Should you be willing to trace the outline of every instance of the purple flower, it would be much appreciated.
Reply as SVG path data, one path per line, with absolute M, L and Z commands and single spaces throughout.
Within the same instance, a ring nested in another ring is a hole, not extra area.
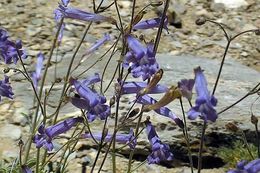
M 35 88 L 37 88 L 38 84 L 39 79 L 40 81 L 41 75 L 41 71 L 43 67 L 44 55 L 41 53 L 40 52 L 37 56 L 37 60 L 35 73 L 34 71 L 32 74 L 32 80 Z
M 145 80 L 149 78 L 153 75 L 159 70 L 159 66 L 157 62 L 156 63 L 155 55 L 153 51 L 154 47 L 154 43 L 148 43 L 146 48 L 144 48 L 140 42 L 132 36 L 128 35 L 130 36 L 127 36 L 127 40 L 130 51 L 125 55 L 125 60 L 124 58 L 123 66 L 126 68 L 131 68 L 131 72 L 134 78 L 138 78 L 138 77 L 142 76 L 142 79 Z
M 143 89 L 147 87 L 147 83 L 145 82 L 124 82 L 124 83 L 121 90 L 122 93 L 120 94 L 133 94 L 138 93 Z M 168 89 L 167 87 L 163 85 L 157 84 L 155 87 L 150 90 L 148 94 L 152 94 L 163 93 L 167 91 Z
M 180 128 L 183 128 L 184 126 L 182 120 L 180 119 L 173 113 L 172 112 L 169 108 L 165 107 L 160 107 L 159 109 L 155 109 L 154 111 L 159 114 L 163 116 L 171 118 Z M 142 96 L 137 99 L 137 103 L 139 103 L 145 105 L 151 105 L 156 103 L 157 101 L 151 97 L 147 95 L 143 95 L 145 96 Z
M 148 29 L 153 28 L 161 26 L 160 25 L 161 18 L 152 18 L 152 19 L 141 21 L 135 25 L 134 25 L 133 29 L 137 30 L 138 29 Z M 164 29 L 168 31 L 167 24 L 168 26 L 168 20 L 166 16 L 165 21 L 163 27 Z
M 173 160 L 173 155 L 170 151 L 170 147 L 166 144 L 162 143 L 156 132 L 154 127 L 148 119 L 146 122 L 146 130 L 148 137 L 148 139 L 152 148 L 152 152 L 147 158 L 149 164 L 157 164 L 164 161 L 169 161 Z
M 194 79 L 183 79 L 179 82 L 178 83 L 178 87 L 179 87 L 182 94 L 182 96 L 183 96 L 189 100 L 193 99 L 192 98 L 192 90 L 195 82 Z
M 237 169 L 231 170 L 226 173 L 259 173 L 260 171 L 260 159 L 257 159 L 252 161 L 248 163 L 246 163 L 248 162 L 244 160 L 238 163 L 237 165 Z
M 0 29 L 0 55 L 3 59 L 6 64 L 11 64 L 13 61 L 15 65 L 16 64 L 19 58 L 18 51 L 20 55 L 24 60 L 26 58 L 26 54 L 24 50 L 22 48 L 22 44 L 21 40 L 17 40 L 16 42 L 11 41 L 7 38 L 9 37 L 6 31 L 2 29 Z
M 45 128 L 44 124 L 41 124 L 38 130 L 38 134 L 35 135 L 33 141 L 36 145 L 36 148 L 40 148 L 43 147 L 49 151 L 51 151 L 53 148 L 52 139 L 57 136 L 68 131 L 69 130 L 75 125 L 80 122 L 83 122 L 83 118 L 82 117 L 78 117 L 76 118 L 69 118 L 54 125 L 49 127 Z
M 217 118 L 217 114 L 215 109 L 214 108 L 217 104 L 217 100 L 212 94 L 211 96 L 207 88 L 207 82 L 202 70 L 201 69 L 200 67 L 196 67 L 198 68 L 194 69 L 195 75 L 195 85 L 197 96 L 195 103 L 196 105 L 189 110 L 188 114 L 188 118 L 193 120 L 197 118 L 199 115 L 205 121 L 211 120 L 209 121 L 215 122 Z
M 75 79 L 71 78 L 70 82 L 75 88 L 79 96 L 75 95 L 77 96 L 71 98 L 71 103 L 78 108 L 87 110 L 87 117 L 90 122 L 94 121 L 95 120 L 97 116 L 102 120 L 103 120 L 108 116 L 110 115 L 110 107 L 104 103 L 106 103 L 106 98 L 98 93 L 92 89 L 91 90 L 88 86 L 95 83 L 100 82 L 100 78 L 97 72 L 94 76 L 87 79 L 82 82 L 78 81 Z
M 57 14 L 55 18 L 57 19 L 55 20 L 59 20 L 62 18 L 60 17 L 75 19 L 91 22 L 100 22 L 107 21 L 113 23 L 117 22 L 111 17 L 108 17 L 97 14 L 87 12 L 74 8 L 64 6 L 60 5 L 59 6 L 55 11 L 55 14 Z M 60 13 L 58 12 L 56 11 L 60 11 Z
M 61 0 L 63 5 L 66 7 L 67 5 L 68 7 L 68 5 L 70 1 L 71 0 Z
M 109 41 L 110 41 L 111 38 L 110 38 L 109 34 L 104 34 L 104 37 L 96 42 L 96 43 L 89 48 L 84 55 L 88 55 L 92 53 L 96 50 L 102 45 L 106 42 Z
M 116 134 L 115 140 L 117 141 L 115 142 L 118 142 L 122 144 L 126 144 L 132 149 L 134 149 L 137 143 L 137 141 L 134 135 L 133 129 L 130 129 L 130 130 L 129 134 Z M 87 133 L 82 135 L 82 138 L 93 138 L 91 137 L 93 136 L 96 140 L 101 141 L 102 137 L 102 133 L 96 134 L 91 134 L 93 135 L 91 136 L 89 133 Z M 106 142 L 110 142 L 112 140 L 113 134 L 108 134 L 104 137 L 104 141 Z
M 11 98 L 9 99 L 13 99 L 14 92 L 13 94 L 12 89 L 12 88 L 9 83 L 9 77 L 5 75 L 3 80 L 1 81 L 0 82 L 0 102 L 1 100 L 1 96 Z
M 26 165 L 22 165 L 22 167 L 21 165 L 22 173 L 32 173 L 32 170 Z

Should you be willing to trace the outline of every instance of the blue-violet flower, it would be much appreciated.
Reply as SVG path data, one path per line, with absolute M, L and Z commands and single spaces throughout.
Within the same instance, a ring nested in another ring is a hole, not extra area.
M 134 135 L 133 129 L 130 129 L 130 130 L 129 134 L 119 134 L 117 133 L 115 138 L 116 142 L 123 144 L 127 144 L 131 149 L 134 149 L 137 143 L 137 141 Z M 92 136 L 95 138 L 95 140 L 101 141 L 102 137 L 102 133 L 96 134 L 92 134 L 92 135 L 88 133 L 82 135 L 82 138 L 92 138 Z M 106 142 L 110 142 L 112 140 L 113 134 L 107 134 L 104 138 L 103 140 Z
M 158 27 L 160 26 L 161 17 L 159 18 L 154 18 L 146 20 L 141 21 L 139 22 L 135 25 L 133 27 L 134 30 L 141 29 L 148 29 Z M 163 28 L 168 31 L 167 24 L 168 26 L 168 19 L 166 16 L 164 23 Z
M 260 159 L 257 159 L 252 161 L 248 163 L 246 163 L 248 162 L 244 160 L 239 162 L 237 165 L 237 168 L 233 170 L 230 170 L 226 173 L 259 173 L 260 171 Z
M 198 68 L 194 69 L 195 75 L 195 85 L 197 96 L 195 103 L 195 106 L 190 109 L 188 113 L 188 118 L 193 120 L 197 118 L 199 115 L 205 121 L 211 120 L 209 121 L 215 122 L 217 118 L 217 114 L 215 108 L 214 108 L 217 104 L 217 100 L 212 94 L 211 96 L 207 88 L 207 82 L 202 70 L 201 69 L 200 67 L 196 67 Z
M 35 88 L 37 88 L 38 84 L 39 79 L 40 81 L 41 75 L 41 71 L 43 67 L 44 55 L 41 53 L 40 52 L 37 56 L 37 60 L 35 73 L 34 71 L 32 74 L 32 80 Z
M 159 137 L 156 132 L 154 127 L 148 119 L 146 122 L 146 130 L 148 137 L 148 139 L 152 148 L 152 152 L 147 158 L 149 164 L 159 164 L 160 162 L 167 161 L 172 161 L 173 159 L 173 155 L 170 151 L 170 147 L 166 144 L 162 143 Z
M 178 81 L 178 86 L 182 94 L 182 96 L 183 96 L 189 100 L 191 101 L 192 97 L 192 90 L 195 82 L 194 79 L 182 79 L 179 83 Z
M 96 43 L 89 48 L 84 54 L 84 55 L 88 55 L 92 53 L 96 50 L 102 45 L 106 42 L 111 40 L 110 35 L 106 33 L 106 34 L 103 35 L 105 36 L 97 41 L 96 42 Z
M 7 38 L 9 37 L 6 31 L 2 29 L 0 29 L 0 55 L 3 59 L 6 64 L 11 64 L 13 61 L 15 65 L 16 64 L 19 58 L 20 55 L 24 60 L 27 57 L 25 52 L 26 51 L 22 49 L 22 44 L 21 40 L 17 40 L 16 42 L 11 41 Z
M 127 40 L 130 51 L 126 53 L 124 60 L 123 65 L 126 68 L 131 68 L 132 77 L 137 78 L 141 76 L 142 76 L 143 81 L 149 78 L 156 73 L 159 69 L 159 65 L 156 61 L 154 51 L 153 53 L 154 48 L 154 44 L 152 43 L 148 43 L 146 48 L 144 48 L 140 42 L 137 39 L 130 35 L 127 35 Z
M 54 125 L 49 127 L 45 128 L 44 124 L 41 124 L 38 129 L 38 134 L 35 135 L 33 139 L 33 141 L 36 145 L 36 148 L 40 148 L 43 147 L 49 151 L 51 151 L 53 148 L 52 139 L 61 134 L 66 132 L 72 128 L 72 127 L 78 123 L 83 122 L 83 118 L 82 117 L 79 117 L 75 118 L 69 118 Z
M 3 80 L 1 81 L 0 82 L 0 102 L 1 100 L 1 96 L 11 98 L 9 99 L 13 99 L 14 92 L 13 94 L 12 89 L 12 88 L 9 83 L 9 77 L 5 75 Z
M 100 78 L 98 74 L 97 73 L 92 77 L 88 78 L 81 82 L 77 80 L 72 78 L 70 79 L 70 83 L 74 86 L 77 92 L 78 96 L 76 95 L 77 96 L 71 98 L 71 103 L 78 108 L 87 110 L 87 117 L 90 122 L 94 121 L 98 116 L 101 120 L 103 120 L 108 116 L 110 115 L 110 107 L 104 103 L 106 103 L 106 98 L 98 93 L 92 89 L 89 88 L 89 85 L 99 82 L 100 82 Z

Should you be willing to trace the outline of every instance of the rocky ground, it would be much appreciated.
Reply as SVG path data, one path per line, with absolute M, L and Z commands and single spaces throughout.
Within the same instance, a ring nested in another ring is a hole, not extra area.
M 170 84 L 175 83 L 183 77 L 192 77 L 192 69 L 197 65 L 201 65 L 206 71 L 210 87 L 214 82 L 217 68 L 223 55 L 224 50 L 227 43 L 222 31 L 215 25 L 208 23 L 202 26 L 195 25 L 195 21 L 200 15 L 225 24 L 230 35 L 234 35 L 245 30 L 259 28 L 260 24 L 259 3 L 255 0 L 248 0 L 241 7 L 232 8 L 216 1 L 190 0 L 172 1 L 169 10 L 169 34 L 164 30 L 160 44 L 159 51 L 162 55 L 158 58 L 165 72 L 164 84 Z M 23 42 L 29 56 L 26 62 L 28 70 L 34 70 L 35 57 L 39 51 L 47 53 L 51 46 L 51 42 L 56 29 L 53 17 L 53 9 L 57 7 L 58 1 L 32 0 L 25 1 L 9 0 L 1 0 L 0 5 L 0 27 L 7 29 L 13 39 L 20 38 Z M 224 97 L 219 99 L 219 110 L 232 103 L 249 91 L 252 86 L 259 82 L 260 76 L 260 37 L 251 33 L 241 36 L 232 42 L 227 58 L 227 64 L 224 68 L 223 74 L 217 94 Z M 16 95 L 14 101 L 4 99 L 0 106 L 0 138 L 5 141 L 0 143 L 1 158 L 9 161 L 16 157 L 18 152 L 16 145 L 19 138 L 25 139 L 25 135 L 28 130 L 27 120 L 20 114 L 27 113 L 33 103 L 31 90 L 21 75 L 13 73 L 11 79 Z M 252 134 L 249 129 L 253 127 L 249 122 L 250 105 L 256 97 L 252 97 L 222 116 L 216 124 L 210 125 L 207 135 L 207 149 L 205 159 L 211 159 L 213 163 L 211 167 L 204 164 L 204 168 L 210 168 L 204 172 L 225 172 L 222 168 L 225 164 L 216 154 L 216 149 L 221 146 L 230 144 L 230 140 L 238 138 L 225 129 L 225 123 L 230 122 L 235 122 L 243 129 L 248 130 L 248 136 L 252 138 Z M 154 115 L 150 115 L 157 126 L 158 133 L 171 147 L 177 160 L 169 166 L 144 165 L 136 172 L 164 172 L 168 171 L 179 173 L 189 172 L 186 149 L 182 137 L 182 133 L 168 120 Z M 52 60 L 53 65 L 48 76 L 49 81 L 54 77 L 54 63 L 63 59 L 59 66 L 58 77 L 63 77 L 70 57 L 82 34 L 86 23 L 66 19 L 66 27 L 62 44 L 59 50 L 61 54 Z M 80 172 L 82 163 L 92 162 L 97 151 L 94 143 L 83 141 L 77 145 L 79 151 L 72 156 L 76 160 L 69 167 L 70 171 Z M 99 38 L 106 32 L 110 32 L 113 38 L 118 34 L 113 26 L 106 23 L 93 25 L 83 44 L 83 49 L 80 53 Z M 134 166 L 139 164 L 147 157 L 149 145 L 144 134 L 141 138 L 140 145 Z M 198 148 L 199 130 L 201 123 L 188 122 L 194 148 L 195 153 Z M 131 1 L 119 1 L 120 12 L 124 22 L 129 22 Z M 126 150 L 119 154 L 118 161 L 119 172 L 123 173 L 130 153 Z M 90 11 L 93 6 L 90 2 L 71 1 L 71 5 Z M 79 111 L 69 105 L 62 110 L 65 116 L 78 115 Z M 144 18 L 155 17 L 162 9 L 149 9 Z M 146 40 L 154 39 L 156 30 L 147 30 L 144 34 Z M 129 102 L 131 97 L 126 97 L 122 109 L 123 113 Z M 103 67 L 102 62 L 96 67 L 88 72 L 93 73 Z M 110 162 L 106 162 L 103 172 L 110 172 Z M 111 9 L 104 14 L 115 16 L 115 9 Z M 137 9 L 142 8 L 146 3 L 137 1 Z M 89 62 L 94 62 L 96 57 L 102 55 L 97 52 Z M 174 104 L 169 107 L 175 110 L 179 104 Z M 109 69 L 108 75 L 113 72 L 113 64 Z M 93 128 L 97 131 L 100 127 L 98 123 Z M 176 110 L 177 114 L 181 115 L 181 110 Z M 53 94 L 53 100 L 59 94 Z M 110 0 L 106 0 L 105 5 L 109 4 Z M 259 109 L 255 112 L 260 116 Z M 0 68 L 6 67 L 1 63 Z M 237 115 L 236 121 L 232 116 Z M 62 87 L 58 85 L 57 91 Z M 105 48 L 109 47 L 108 43 Z

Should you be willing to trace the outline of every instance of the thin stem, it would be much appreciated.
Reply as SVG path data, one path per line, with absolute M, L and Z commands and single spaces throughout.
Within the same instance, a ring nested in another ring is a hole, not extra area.
M 221 63 L 218 73 L 217 78 L 215 82 L 215 84 L 213 90 L 212 95 L 214 95 L 218 84 L 218 80 L 219 81 L 222 70 L 225 60 L 225 58 L 227 54 L 231 41 L 232 40 L 228 40 L 228 42 L 226 46 L 225 50 Z
M 243 139 L 245 145 L 252 160 L 254 160 L 254 157 L 251 151 L 248 143 L 247 140 L 245 133 L 244 133 L 242 129 L 241 132 Z
M 108 118 L 109 117 L 106 117 L 103 128 L 102 133 L 102 137 L 98 147 L 99 147 L 98 150 L 97 154 L 95 158 L 95 160 L 93 164 L 90 172 L 92 173 L 93 172 L 98 159 L 99 155 L 100 154 L 103 147 L 102 148 L 105 137 L 105 131 Z
M 103 93 L 102 88 L 103 90 L 103 81 L 105 73 L 110 62 L 114 54 L 114 52 L 116 52 L 117 45 L 119 40 L 121 36 L 121 32 L 117 39 L 115 43 L 114 42 L 114 47 L 109 58 L 108 59 L 103 70 L 101 77 L 101 81 L 100 92 Z
M 156 54 L 159 44 L 163 28 L 164 23 L 165 21 L 166 15 L 169 5 L 170 0 L 166 0 L 163 13 L 161 17 L 160 26 L 159 26 L 156 38 L 153 52 L 155 53 L 153 54 Z
M 207 125 L 205 120 L 204 119 L 204 124 L 203 125 L 201 138 L 200 143 L 199 153 L 198 158 L 198 173 L 200 173 L 202 168 L 202 154 L 203 150 L 204 142 L 205 133 Z
M 42 78 L 41 86 L 39 92 L 39 100 L 41 100 L 43 88 L 45 83 L 45 81 L 50 63 L 55 47 L 58 37 L 60 30 L 62 26 L 63 22 L 64 19 L 62 18 L 59 25 L 58 29 L 54 38 L 52 46 L 50 51 L 50 55 L 47 61 L 45 70 L 44 71 Z M 40 105 L 40 102 L 38 102 L 36 109 L 35 114 L 32 125 L 32 133 L 29 138 L 26 146 L 25 157 L 25 163 L 27 162 L 29 154 L 31 147 L 32 142 L 32 138 L 35 132 L 36 125 L 38 114 L 39 109 Z
M 55 124 L 56 123 L 59 112 L 59 109 L 62 103 L 62 100 L 65 94 L 65 90 L 67 86 L 67 81 L 68 83 L 69 76 L 73 63 L 78 52 L 87 34 L 89 30 L 91 25 L 92 25 L 92 22 L 90 22 L 88 26 L 86 28 L 82 38 L 81 39 L 72 57 L 68 68 L 67 71 L 64 82 L 63 88 L 61 94 L 60 101 L 58 106 L 57 111 L 54 118 L 53 124 Z
M 257 144 L 258 158 L 260 158 L 260 145 L 259 134 L 258 125 L 256 122 L 255 126 L 256 136 Z
M 260 89 L 260 88 L 258 88 L 260 85 L 260 83 L 258 83 L 255 87 L 246 94 L 241 98 L 237 101 L 224 109 L 219 112 L 218 111 L 218 115 L 219 115 L 228 110 L 234 106 L 239 103 L 246 98 L 251 95 L 257 93 Z
M 40 153 L 40 148 L 37 148 L 36 162 L 36 173 L 39 173 L 39 167 Z
M 180 102 L 183 116 L 184 126 L 183 132 L 185 139 L 188 150 L 189 162 L 190 160 L 191 173 L 193 173 L 193 162 L 191 152 L 190 146 L 190 142 L 188 133 L 186 120 L 185 113 L 181 97 L 180 99 Z
M 133 0 L 132 10 L 131 15 L 131 20 L 130 24 L 129 33 L 131 32 L 133 23 L 134 22 L 133 19 L 134 21 L 135 10 L 136 4 L 136 0 Z
M 142 105 L 142 107 L 138 121 L 136 126 L 135 133 L 135 137 L 137 137 L 137 135 L 139 132 L 139 127 L 140 127 L 143 114 L 143 110 L 142 112 L 143 107 Z M 130 173 L 131 171 L 132 161 L 134 154 L 135 149 L 131 150 L 128 163 L 128 168 L 127 173 Z

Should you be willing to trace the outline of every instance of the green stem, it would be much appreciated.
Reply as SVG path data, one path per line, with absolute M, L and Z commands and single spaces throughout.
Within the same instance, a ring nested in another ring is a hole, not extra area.
M 55 47 L 59 33 L 64 19 L 62 18 L 57 31 L 55 36 L 53 42 L 50 52 L 50 55 L 47 61 L 45 70 L 44 71 L 42 78 L 41 86 L 39 92 L 39 100 L 41 100 L 43 88 L 45 83 L 45 80 L 47 75 L 48 69 L 50 65 L 51 60 Z M 35 113 L 35 116 L 33 118 L 32 128 L 32 132 L 28 140 L 28 142 L 26 146 L 25 157 L 24 161 L 27 162 L 29 155 L 31 147 L 32 142 L 32 138 L 35 132 L 35 129 L 37 125 L 36 123 L 38 118 L 38 113 L 40 105 L 40 103 L 38 102 Z
M 193 170 L 193 162 L 191 152 L 190 145 L 190 141 L 188 133 L 186 120 L 185 113 L 181 97 L 180 99 L 180 102 L 182 110 L 184 125 L 183 133 L 186 143 L 188 150 L 188 155 L 191 169 L 191 173 L 195 172 Z
M 202 168 L 202 154 L 203 150 L 204 142 L 205 133 L 207 125 L 205 120 L 204 119 L 204 124 L 203 125 L 201 138 L 200 143 L 199 153 L 198 158 L 198 173 L 200 173 Z
M 142 107 L 138 121 L 136 126 L 135 133 L 135 138 L 136 138 L 139 132 L 139 128 L 141 123 L 143 112 L 142 113 L 143 105 Z M 131 171 L 132 161 L 134 154 L 135 149 L 131 150 L 128 163 L 128 168 L 127 173 L 130 173 Z

